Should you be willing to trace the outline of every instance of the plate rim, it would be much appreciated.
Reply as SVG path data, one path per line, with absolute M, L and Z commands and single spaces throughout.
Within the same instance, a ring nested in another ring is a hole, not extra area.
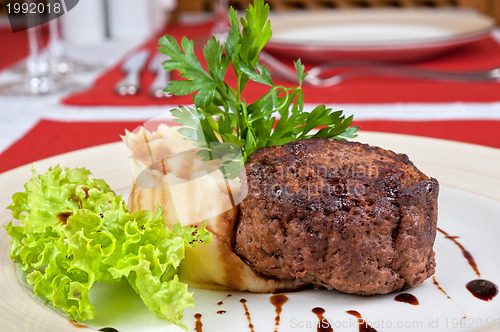
M 393 17 L 397 23 L 400 19 L 401 15 L 411 16 L 416 15 L 421 15 L 424 19 L 429 14 L 442 16 L 449 19 L 457 19 L 462 18 L 466 15 L 478 20 L 482 21 L 483 27 L 445 37 L 425 38 L 417 40 L 405 39 L 398 39 L 394 41 L 364 44 L 360 42 L 342 43 L 341 42 L 329 45 L 322 43 L 309 42 L 304 45 L 296 41 L 289 41 L 270 39 L 267 46 L 273 48 L 290 46 L 311 48 L 327 50 L 352 51 L 365 51 L 404 49 L 426 47 L 426 48 L 444 45 L 453 45 L 466 43 L 477 40 L 489 34 L 494 28 L 495 24 L 492 18 L 478 12 L 460 9 L 402 9 L 367 9 L 317 10 L 313 10 L 305 12 L 301 12 L 299 16 L 297 12 L 283 13 L 277 13 L 271 16 L 271 26 L 275 21 L 273 29 L 274 33 L 286 28 L 279 27 L 280 21 L 288 21 L 292 18 L 296 18 L 294 24 L 301 24 L 300 20 L 304 21 L 312 18 L 316 15 L 327 15 L 336 20 L 341 14 L 344 21 L 350 15 L 350 19 L 357 18 L 364 15 L 376 21 L 385 16 Z M 417 23 L 411 22 L 416 24 L 436 26 L 427 22 Z M 331 22 L 332 27 L 338 24 Z

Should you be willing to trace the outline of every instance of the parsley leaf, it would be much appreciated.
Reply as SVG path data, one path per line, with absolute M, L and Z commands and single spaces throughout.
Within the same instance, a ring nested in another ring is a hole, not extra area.
M 342 139 L 356 137 L 357 127 L 352 127 L 353 116 L 346 117 L 342 111 L 334 111 L 324 105 L 317 106 L 310 112 L 304 112 L 304 99 L 302 84 L 307 74 L 299 58 L 295 63 L 298 86 L 288 87 L 275 84 L 267 67 L 259 62 L 259 54 L 271 37 L 271 25 L 269 19 L 269 5 L 262 0 L 254 0 L 239 22 L 237 12 L 231 7 L 229 14 L 229 26 L 227 38 L 223 44 L 214 37 L 208 41 L 203 50 L 206 70 L 194 54 L 194 43 L 184 37 L 179 45 L 171 35 L 159 39 L 159 50 L 171 58 L 162 64 L 167 71 L 178 70 L 183 80 L 172 80 L 165 91 L 175 95 L 193 94 L 194 107 L 182 107 L 172 111 L 175 121 L 185 126 L 180 130 L 186 139 L 194 141 L 195 145 L 208 149 L 199 153 L 208 159 L 222 156 L 224 152 L 234 157 L 239 155 L 241 160 L 225 160 L 225 174 L 237 175 L 237 171 L 246 161 L 248 156 L 259 148 L 268 146 L 284 144 L 294 140 L 312 138 L 329 138 Z M 268 91 L 254 102 L 246 104 L 245 87 L 249 80 L 269 87 Z M 229 67 L 233 70 L 237 78 L 237 86 L 229 86 L 224 79 Z M 236 149 L 241 149 L 240 154 L 236 153 Z

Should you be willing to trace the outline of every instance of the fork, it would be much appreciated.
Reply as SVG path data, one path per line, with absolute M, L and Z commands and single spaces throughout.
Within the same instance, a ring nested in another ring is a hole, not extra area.
M 408 77 L 429 80 L 445 81 L 464 82 L 493 82 L 500 81 L 500 68 L 494 68 L 476 71 L 451 71 L 427 69 L 414 67 L 408 65 L 391 63 L 364 61 L 336 61 L 324 63 L 310 69 L 303 82 L 309 85 L 319 87 L 327 87 L 336 85 L 352 77 L 369 76 L 381 76 Z M 260 59 L 273 70 L 284 78 L 293 81 L 297 81 L 297 77 L 295 71 L 288 66 L 266 52 L 260 52 Z M 327 70 L 335 68 L 344 68 L 356 66 L 361 67 L 352 69 L 327 77 L 320 77 Z
M 158 52 L 156 56 L 154 56 L 149 65 L 149 71 L 156 75 L 154 80 L 149 89 L 149 93 L 152 97 L 157 98 L 167 98 L 172 96 L 163 90 L 169 85 L 170 77 L 170 72 L 164 70 L 162 63 L 170 57 Z

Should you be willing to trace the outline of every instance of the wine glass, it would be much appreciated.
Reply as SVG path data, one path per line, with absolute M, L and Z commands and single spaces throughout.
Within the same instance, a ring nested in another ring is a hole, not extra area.
M 27 30 L 29 54 L 22 71 L 21 77 L 11 81 L 0 84 L 0 96 L 39 96 L 72 91 L 80 89 L 84 87 L 84 85 L 71 79 L 70 75 L 68 75 L 68 67 L 64 65 L 62 61 L 54 62 L 49 60 L 49 56 L 50 52 L 42 52 L 43 46 L 41 32 L 41 26 L 37 24 L 38 15 L 26 15 L 28 29 Z M 63 48 L 55 44 L 51 47 L 55 51 L 59 52 L 59 60 L 64 54 Z M 52 69 L 54 64 L 58 66 L 61 70 L 53 71 Z
M 60 26 L 60 21 L 57 17 L 48 22 L 49 28 L 49 39 L 46 51 L 51 71 L 56 74 L 79 73 L 86 73 L 95 71 L 102 66 L 88 63 L 69 57 L 66 53 L 66 49 Z
M 40 52 L 42 46 L 40 26 L 27 29 L 28 39 L 29 55 L 25 65 L 26 69 L 22 79 L 19 79 L 1 84 L 0 85 L 0 95 L 5 96 L 18 96 L 41 95 L 49 94 L 54 89 L 55 85 L 53 78 L 49 73 L 49 64 L 45 55 Z
M 228 30 L 229 26 L 229 20 L 228 16 L 229 12 L 229 7 L 228 0 L 212 0 L 213 2 L 212 6 L 213 16 L 215 21 L 210 31 L 194 39 L 195 48 L 202 48 L 206 45 L 207 41 L 215 37 L 219 42 L 224 43 L 227 37 Z
M 45 51 L 47 58 L 48 58 L 50 70 L 55 74 L 80 73 L 88 73 L 93 72 L 101 68 L 101 65 L 88 63 L 72 58 L 67 55 L 65 42 L 61 31 L 61 22 L 54 12 L 48 12 L 48 16 L 52 16 L 50 21 L 48 23 L 48 32 L 49 30 L 48 42 Z M 26 74 L 27 67 L 24 62 L 9 68 L 11 72 L 22 74 Z
M 212 34 L 219 42 L 224 42 L 227 37 L 229 22 L 228 15 L 229 11 L 229 7 L 228 0 L 214 0 L 214 3 L 215 23 L 212 29 Z

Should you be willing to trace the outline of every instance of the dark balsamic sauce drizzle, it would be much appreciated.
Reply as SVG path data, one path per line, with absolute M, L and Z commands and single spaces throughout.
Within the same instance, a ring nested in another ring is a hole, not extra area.
M 232 296 L 232 294 L 227 294 L 225 298 L 224 298 L 216 304 L 219 306 L 223 305 L 223 301 L 224 301 L 228 298 Z
M 73 215 L 73 212 L 61 212 L 56 215 L 60 222 L 65 225 L 67 224 L 67 220 Z
M 320 307 L 316 307 L 312 309 L 312 311 L 317 317 L 319 321 L 317 327 L 317 332 L 333 332 L 333 328 L 332 328 L 330 323 L 324 316 L 325 310 Z
M 448 299 L 453 302 L 463 311 L 459 304 L 455 303 L 455 302 L 447 293 L 441 286 L 437 280 L 436 280 L 435 276 L 432 276 L 433 282 L 433 283 L 438 289 L 440 291 L 444 294 L 447 298 Z M 464 311 L 464 315 L 461 317 L 464 319 L 468 318 L 467 317 L 466 313 Z
M 97 331 L 104 332 L 119 332 L 118 330 L 112 327 L 105 327 L 100 329 Z
M 89 192 L 90 188 L 85 186 L 81 188 L 84 190 L 85 194 L 84 199 L 88 199 L 89 197 Z
M 87 328 L 87 326 L 81 324 L 74 320 L 69 320 L 69 321 L 74 327 L 81 328 Z
M 482 279 L 476 279 L 467 283 L 466 287 L 471 293 L 475 297 L 484 301 L 489 301 L 493 299 L 497 295 L 499 291 L 497 285 L 490 281 Z
M 167 174 L 167 172 L 165 164 L 165 160 L 162 158 L 161 160 L 162 172 L 165 177 Z
M 248 326 L 251 332 L 255 332 L 254 329 L 254 327 L 252 323 L 250 314 L 248 308 L 246 304 L 247 300 L 243 298 L 239 300 L 242 304 L 244 308 L 246 317 L 247 317 L 248 323 L 249 324 Z
M 283 305 L 288 301 L 288 297 L 286 295 L 282 294 L 275 294 L 270 297 L 270 302 L 274 305 L 276 313 L 275 322 L 275 327 L 274 331 L 277 332 L 280 324 L 280 317 L 282 310 Z
M 201 319 L 202 315 L 200 313 L 196 313 L 194 316 L 196 320 L 195 327 L 195 331 L 198 332 L 202 332 L 202 328 L 203 324 L 202 325 Z
M 472 295 L 481 300 L 488 301 L 494 298 L 498 293 L 498 287 L 492 282 L 484 279 L 477 279 L 473 280 L 466 284 L 466 287 Z M 476 263 L 470 252 L 465 249 L 462 244 L 457 241 L 458 236 L 451 236 L 446 232 L 439 228 L 437 228 L 438 231 L 445 235 L 445 239 L 446 238 L 454 242 L 462 251 L 463 255 L 467 260 L 469 264 L 475 272 L 478 278 L 481 278 L 481 275 L 479 271 Z M 433 283 L 437 284 L 436 283 L 435 278 Z
M 377 330 L 372 327 L 366 323 L 366 322 L 363 318 L 360 313 L 354 310 L 350 310 L 345 312 L 347 313 L 356 317 L 357 317 L 359 326 L 359 332 L 377 332 Z
M 445 238 L 450 240 L 456 244 L 461 250 L 463 255 L 467 260 L 472 269 L 475 271 L 476 275 L 480 278 L 481 276 L 476 263 L 470 252 L 466 250 L 464 246 L 460 243 L 458 242 L 457 238 L 460 238 L 457 236 L 451 236 L 446 232 L 443 230 L 439 228 L 437 228 L 438 231 L 442 233 L 445 237 Z
M 227 312 L 224 310 L 221 310 L 217 311 L 217 314 L 224 314 Z
M 448 299 L 452 300 L 450 296 L 447 293 L 440 285 L 436 279 L 435 276 L 432 276 L 434 286 L 435 285 Z
M 394 299 L 395 301 L 400 302 L 406 303 L 412 305 L 419 305 L 419 301 L 418 300 L 414 295 L 407 293 L 400 293 L 402 294 L 398 294 Z

